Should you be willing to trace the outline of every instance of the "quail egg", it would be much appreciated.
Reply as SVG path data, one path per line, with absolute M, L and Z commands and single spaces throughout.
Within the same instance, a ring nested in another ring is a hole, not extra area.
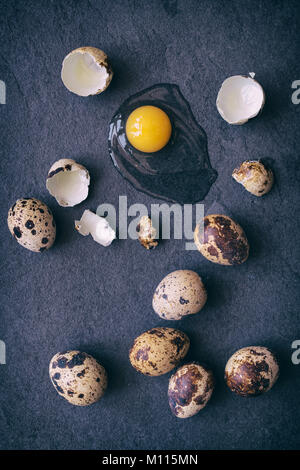
M 237 168 L 233 171 L 232 176 L 238 183 L 242 184 L 245 189 L 252 194 L 259 197 L 267 193 L 271 190 L 273 183 L 273 173 L 271 169 L 266 168 L 262 162 L 258 161 L 251 161 L 249 160 L 242 163 L 239 168 Z
M 225 380 L 231 391 L 236 393 L 241 396 L 249 397 L 259 395 L 271 389 L 277 380 L 279 375 L 279 367 L 278 362 L 275 356 L 268 348 L 260 346 L 251 346 L 240 349 L 233 354 L 228 361 L 225 368 Z
M 57 392 L 60 395 L 73 405 L 82 406 L 86 406 L 97 402 L 103 395 L 107 386 L 107 375 L 104 367 L 100 364 L 91 356 L 84 352 L 74 350 L 61 353 L 57 353 L 51 360 L 49 368 L 49 373 L 51 381 Z
M 246 236 L 240 225 L 235 222 L 228 216 L 217 214 L 212 215 L 207 215 L 204 219 L 203 234 L 201 230 L 201 223 L 197 225 L 194 234 L 194 240 L 198 249 L 205 258 L 212 262 L 224 265 L 236 265 L 244 263 L 247 259 L 249 254 L 249 244 Z
M 207 295 L 205 287 L 200 277 L 196 272 L 189 270 L 177 270 L 167 275 L 160 283 L 155 290 L 152 303 L 154 311 L 162 318 L 168 320 L 179 320 L 187 315 L 197 313 L 202 309 L 205 304 L 207 299 Z
M 190 345 L 190 341 L 186 334 L 181 331 L 172 328 L 160 327 L 156 327 L 145 332 L 135 339 L 129 355 L 131 365 L 138 371 L 145 375 L 154 376 L 158 376 L 168 372 L 178 365 L 179 362 L 184 358 L 188 351 Z
M 182 366 L 173 374 L 169 381 L 168 394 L 170 408 L 174 415 L 179 418 L 187 418 L 196 414 L 205 407 L 211 397 L 214 387 L 214 380 L 212 372 L 200 364 L 193 362 Z
M 11 233 L 18 243 L 31 251 L 38 252 L 42 252 L 50 248 L 54 244 L 56 233 L 56 225 L 51 211 L 44 203 L 37 199 L 33 198 L 23 198 L 16 201 L 16 203 L 9 209 L 8 216 L 8 226 Z
M 109 134 L 109 152 L 115 166 L 122 176 L 127 180 L 138 190 L 161 199 L 182 203 L 192 203 L 203 200 L 217 177 L 217 172 L 211 167 L 207 147 L 207 137 L 205 132 L 197 122 L 188 103 L 177 85 L 169 84 L 157 84 L 130 97 L 122 104 L 111 120 Z

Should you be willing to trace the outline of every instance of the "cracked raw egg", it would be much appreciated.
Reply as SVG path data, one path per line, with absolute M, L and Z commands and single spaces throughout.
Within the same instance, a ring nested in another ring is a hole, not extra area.
M 217 173 L 211 166 L 207 149 L 207 137 L 205 131 L 197 122 L 187 101 L 182 94 L 178 86 L 171 84 L 157 84 L 130 97 L 121 105 L 111 120 L 109 132 L 109 152 L 115 166 L 122 176 L 132 184 L 136 189 L 154 197 L 178 203 L 193 203 L 203 200 L 217 177 Z

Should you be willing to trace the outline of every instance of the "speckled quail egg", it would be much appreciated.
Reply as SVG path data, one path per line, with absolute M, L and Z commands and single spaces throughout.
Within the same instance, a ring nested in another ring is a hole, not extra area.
M 190 314 L 194 314 L 200 311 L 206 303 L 207 295 L 204 285 L 200 277 L 196 272 L 189 270 L 177 270 L 167 275 L 160 283 L 155 290 L 152 303 L 154 311 L 162 318 L 169 320 L 179 320 L 183 317 Z
M 49 372 L 50 378 L 58 394 L 65 398 L 70 403 L 79 406 L 86 406 L 97 402 L 103 395 L 107 386 L 107 375 L 103 366 L 91 356 L 84 352 L 75 350 L 62 353 L 57 353 L 51 360 L 49 368 Z
M 42 252 L 50 248 L 54 244 L 56 233 L 56 225 L 51 211 L 44 203 L 37 199 L 33 198 L 23 198 L 16 201 L 16 203 L 9 209 L 8 216 L 8 226 L 11 233 L 20 245 L 34 252 Z
M 55 198 L 59 205 L 65 207 L 72 207 L 79 204 L 87 198 L 89 189 L 90 177 L 88 170 L 83 166 L 74 161 L 73 159 L 63 158 L 54 163 L 49 170 L 46 182 L 46 186 L 51 195 Z
M 211 397 L 214 387 L 214 380 L 212 372 L 201 365 L 194 362 L 182 366 L 173 374 L 169 381 L 168 393 L 169 405 L 173 414 L 179 418 L 188 418 L 198 413 L 203 408 L 204 408 Z
M 135 339 L 129 355 L 131 365 L 138 371 L 145 375 L 154 376 L 158 376 L 168 372 L 178 365 L 180 361 L 184 358 L 188 351 L 190 345 L 190 341 L 186 334 L 181 331 L 172 328 L 160 327 L 156 327 L 145 332 Z
M 259 395 L 271 389 L 277 380 L 279 375 L 279 367 L 278 362 L 275 356 L 268 348 L 260 346 L 251 346 L 240 349 L 233 354 L 228 361 L 225 368 L 225 380 L 230 390 L 241 396 L 249 397 Z
M 239 168 L 234 169 L 232 176 L 238 183 L 242 184 L 245 189 L 252 194 L 259 197 L 267 193 L 271 190 L 273 183 L 273 174 L 272 170 L 265 167 L 264 164 L 259 161 L 251 161 L 249 160 L 242 163 Z
M 244 263 L 247 259 L 249 254 L 249 244 L 246 236 L 240 225 L 235 222 L 228 216 L 217 214 L 204 216 L 203 233 L 201 230 L 201 223 L 197 225 L 194 234 L 194 240 L 197 247 L 201 254 L 210 261 L 216 263 L 223 265 L 236 265 Z

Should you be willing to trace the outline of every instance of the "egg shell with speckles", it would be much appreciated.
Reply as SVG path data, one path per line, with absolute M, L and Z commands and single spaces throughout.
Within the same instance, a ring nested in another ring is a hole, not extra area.
M 212 395 L 214 387 L 214 378 L 212 372 L 203 366 L 195 362 L 182 365 L 171 377 L 169 381 L 168 393 L 169 405 L 173 414 L 179 418 L 188 418 L 196 414 L 205 407 Z
M 29 250 L 35 252 L 42 252 L 50 248 L 54 243 L 56 235 L 56 225 L 51 211 L 46 204 L 35 198 L 23 198 L 16 201 L 16 203 L 9 209 L 7 222 L 9 230 L 18 243 Z
M 235 180 L 243 186 L 247 191 L 256 196 L 260 197 L 268 193 L 272 189 L 274 179 L 272 170 L 266 167 L 262 162 L 258 161 L 253 161 L 247 160 L 242 163 L 239 168 L 234 169 L 232 176 Z
M 129 358 L 132 366 L 138 371 L 145 375 L 154 376 L 158 376 L 168 372 L 178 365 L 180 361 L 184 358 L 188 351 L 190 345 L 190 341 L 187 335 L 183 332 L 172 328 L 160 327 L 156 327 L 145 332 L 136 338 L 130 351 Z
M 49 371 L 50 379 L 58 394 L 67 400 L 71 405 L 84 406 L 90 405 L 98 401 L 103 395 L 107 387 L 107 373 L 103 366 L 94 358 L 88 354 L 77 350 L 58 353 L 50 360 Z
M 184 316 L 197 313 L 202 309 L 205 304 L 207 299 L 207 295 L 205 287 L 199 275 L 195 272 L 191 270 L 178 270 L 168 274 L 160 283 L 154 292 L 152 304 L 154 311 L 162 318 L 168 320 L 181 320 Z
M 217 214 L 205 216 L 203 222 L 203 234 L 200 229 L 202 224 L 197 224 L 194 234 L 194 240 L 197 247 L 200 252 L 205 258 L 214 263 L 230 266 L 242 264 L 247 260 L 249 253 L 249 244 L 246 236 L 241 226 L 229 217 L 225 215 Z
M 279 373 L 279 365 L 276 357 L 272 351 L 265 347 L 259 346 L 251 346 L 240 349 L 233 354 L 228 361 L 225 368 L 225 381 L 232 392 L 244 397 L 248 397 L 260 395 L 270 390 L 278 379 Z

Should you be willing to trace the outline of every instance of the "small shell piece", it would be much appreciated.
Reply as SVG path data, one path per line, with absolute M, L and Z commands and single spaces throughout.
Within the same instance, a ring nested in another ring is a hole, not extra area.
M 225 368 L 225 380 L 230 390 L 241 396 L 257 396 L 271 389 L 277 380 L 279 375 L 279 367 L 278 362 L 275 356 L 268 348 L 260 346 L 251 346 L 240 349 L 233 354 L 228 361 Z
M 7 222 L 10 232 L 20 245 L 34 252 L 42 252 L 50 248 L 54 243 L 56 235 L 56 225 L 51 211 L 46 204 L 35 198 L 23 198 L 16 201 L 16 203 L 9 209 Z
M 86 236 L 91 234 L 94 240 L 95 241 L 105 247 L 109 246 L 116 237 L 115 231 L 112 229 L 106 219 L 101 217 L 94 213 L 89 210 L 85 210 L 80 220 L 75 220 L 75 228 L 81 235 Z
M 244 263 L 247 259 L 249 254 L 249 244 L 246 236 L 241 226 L 227 216 L 218 214 L 204 216 L 204 233 L 202 234 L 200 230 L 201 225 L 197 224 L 194 234 L 194 240 L 198 249 L 205 258 L 214 263 L 225 265 L 236 265 Z
M 262 109 L 264 105 L 265 99 L 264 91 L 260 84 L 253 78 L 255 74 L 251 73 L 251 76 L 244 76 L 238 75 L 229 77 L 224 81 L 218 94 L 216 103 L 218 111 L 225 121 L 226 121 L 230 124 L 244 124 L 250 119 L 256 116 Z
M 87 198 L 89 189 L 90 178 L 88 170 L 83 166 L 70 159 L 60 159 L 53 164 L 49 170 L 46 182 L 46 186 L 51 195 L 55 198 L 59 205 L 66 207 L 72 207 L 80 203 Z
M 172 328 L 160 327 L 156 327 L 145 332 L 135 339 L 129 354 L 129 358 L 132 366 L 138 371 L 145 375 L 154 376 L 158 376 L 168 372 L 178 365 L 180 361 L 184 358 L 188 351 L 190 345 L 190 341 L 186 334 L 181 331 Z
M 271 169 L 267 169 L 261 162 L 248 160 L 242 163 L 239 168 L 234 169 L 232 176 L 238 183 L 242 184 L 247 191 L 256 196 L 260 197 L 267 193 L 271 190 L 273 183 L 273 173 Z
M 75 350 L 62 353 L 57 353 L 51 360 L 49 368 L 49 373 L 51 381 L 57 392 L 60 395 L 73 405 L 82 406 L 86 406 L 97 402 L 103 395 L 107 386 L 107 375 L 104 367 L 100 364 L 91 356 L 86 353 Z
M 196 272 L 189 270 L 177 270 L 167 275 L 160 283 L 154 292 L 152 305 L 155 312 L 162 318 L 168 320 L 180 320 L 185 316 L 191 314 L 196 314 L 202 309 L 205 304 L 207 299 L 207 295 L 205 287 L 200 277 Z
M 169 405 L 173 414 L 179 418 L 188 418 L 196 414 L 205 407 L 211 397 L 214 387 L 214 378 L 212 372 L 204 367 L 197 363 L 193 362 L 182 366 L 173 374 L 169 381 L 168 393 Z
M 140 220 L 138 225 L 137 226 L 137 232 L 139 233 L 139 237 L 138 238 L 142 246 L 143 246 L 148 250 L 154 248 L 158 245 L 158 241 L 154 238 L 156 238 L 157 230 L 153 227 L 151 219 L 147 216 L 143 216 Z
M 104 91 L 109 85 L 112 79 L 113 73 L 106 54 L 100 49 L 93 47 L 80 47 L 69 53 L 65 58 L 62 65 L 61 77 L 64 84 L 68 90 L 80 96 L 96 95 Z

